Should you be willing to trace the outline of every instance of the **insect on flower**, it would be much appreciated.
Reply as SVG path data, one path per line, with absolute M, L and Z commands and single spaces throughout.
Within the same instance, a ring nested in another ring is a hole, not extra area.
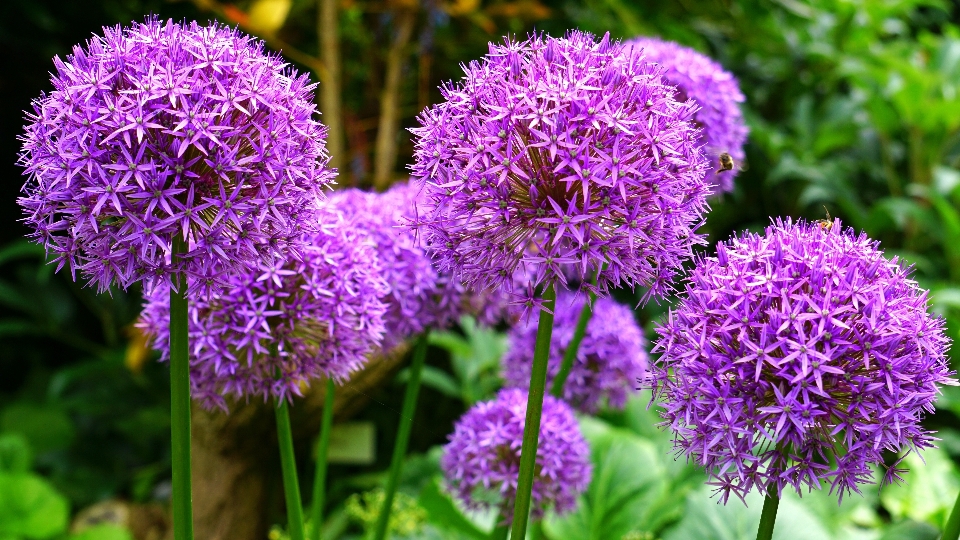
M 830 215 L 829 211 L 825 205 L 823 205 L 826 215 L 826 219 L 821 220 L 817 220 L 815 223 L 822 229 L 828 232 L 832 229 L 833 225 L 833 221 Z
M 744 168 L 737 166 L 745 160 L 744 148 L 749 130 L 744 120 L 741 108 L 745 98 L 739 87 L 736 77 L 717 62 L 696 50 L 672 42 L 650 37 L 640 37 L 626 42 L 626 49 L 635 55 L 642 55 L 646 61 L 654 62 L 664 68 L 663 78 L 665 82 L 676 87 L 680 95 L 696 101 L 699 107 L 695 114 L 696 123 L 701 129 L 698 139 L 703 146 L 703 153 L 711 161 L 706 181 L 714 186 L 712 195 L 716 196 L 733 190 L 735 179 Z
M 736 164 L 732 156 L 728 152 L 724 152 L 719 155 L 719 166 L 715 174 L 720 174 L 721 172 L 734 170 L 736 168 Z

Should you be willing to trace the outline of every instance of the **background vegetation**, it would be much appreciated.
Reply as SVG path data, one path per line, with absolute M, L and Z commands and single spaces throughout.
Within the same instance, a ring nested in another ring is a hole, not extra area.
M 558 34 L 574 27 L 622 38 L 654 34 L 689 45 L 717 59 L 740 79 L 751 136 L 735 191 L 715 201 L 706 226 L 713 243 L 743 229 L 761 230 L 771 216 L 824 218 L 824 210 L 881 241 L 886 251 L 915 265 L 917 281 L 931 290 L 931 307 L 946 317 L 951 337 L 960 342 L 960 5 L 954 0 L 337 0 L 342 74 L 339 107 L 323 100 L 324 120 L 332 119 L 343 142 L 336 156 L 341 185 L 372 188 L 402 177 L 413 147 L 405 130 L 423 107 L 438 100 L 437 84 L 459 75 L 459 64 L 483 55 L 488 41 L 536 30 Z M 15 163 L 22 116 L 32 99 L 48 88 L 52 56 L 65 54 L 104 25 L 125 24 L 151 13 L 178 19 L 221 19 L 258 35 L 317 80 L 329 81 L 330 47 L 321 47 L 317 0 L 164 1 L 160 0 L 10 0 L 0 3 L 0 130 L 0 217 L 0 476 L 0 539 L 98 539 L 151 538 L 164 530 L 163 506 L 169 495 L 168 394 L 165 369 L 131 326 L 139 309 L 139 290 L 100 295 L 44 264 L 43 250 L 24 241 L 16 199 L 22 179 Z M 553 539 L 752 539 L 761 506 L 758 500 L 719 506 L 710 498 L 701 473 L 670 454 L 670 436 L 652 427 L 657 419 L 640 396 L 625 411 L 582 420 L 595 456 L 595 480 L 576 515 L 545 521 L 545 534 Z M 438 449 L 464 409 L 497 389 L 497 361 L 505 343 L 501 333 L 477 329 L 467 320 L 461 329 L 434 338 L 407 466 L 396 533 L 413 538 L 478 538 L 488 516 L 464 517 L 438 487 Z M 853 539 L 935 538 L 960 488 L 960 388 L 947 390 L 927 423 L 941 432 L 941 450 L 925 452 L 926 463 L 912 462 L 906 485 L 869 490 L 839 506 L 824 492 L 784 501 L 777 527 L 780 538 Z M 358 538 L 375 515 L 377 486 L 389 461 L 390 444 L 380 444 L 368 464 L 334 466 L 329 533 Z M 386 380 L 352 420 L 374 428 L 380 441 L 392 441 L 401 392 Z M 650 305 L 636 313 L 647 329 L 667 306 Z M 273 522 L 281 522 L 281 508 L 265 508 Z M 960 346 L 953 347 L 954 367 L 960 366 Z M 270 488 L 280 493 L 279 476 Z

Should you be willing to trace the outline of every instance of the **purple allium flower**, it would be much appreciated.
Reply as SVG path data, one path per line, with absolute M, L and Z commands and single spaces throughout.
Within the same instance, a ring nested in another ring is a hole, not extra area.
M 528 394 L 522 389 L 502 389 L 494 400 L 477 403 L 458 421 L 441 458 L 441 467 L 450 486 L 460 500 L 471 509 L 506 508 L 512 511 L 519 472 L 519 461 Z M 538 518 L 550 507 L 560 514 L 574 510 L 579 495 L 589 486 L 592 470 L 589 448 L 581 433 L 571 408 L 564 402 L 548 395 L 544 398 L 531 503 L 533 515 Z
M 19 159 L 29 177 L 19 200 L 34 238 L 75 275 L 77 269 L 102 291 L 115 283 L 125 288 L 142 279 L 148 288 L 176 273 L 185 271 L 194 287 L 215 285 L 223 274 L 285 252 L 312 218 L 309 211 L 332 178 L 324 145 L 325 129 L 316 118 L 310 79 L 287 67 L 278 56 L 265 53 L 262 43 L 222 25 L 181 24 L 152 18 L 128 28 L 104 28 L 104 37 L 95 36 L 65 59 L 54 58 L 53 92 L 34 100 Z M 186 234 L 190 252 L 173 263 L 170 258 L 173 237 Z
M 676 101 L 674 88 L 662 81 L 661 68 L 638 57 L 620 54 L 622 47 L 605 36 L 597 42 L 591 34 L 573 32 L 564 38 L 534 36 L 526 41 L 491 45 L 489 55 L 464 67 L 464 79 L 441 88 L 444 102 L 423 112 L 415 136 L 414 176 L 425 184 L 423 214 L 418 223 L 422 241 L 434 251 L 441 269 L 451 270 L 472 288 L 513 288 L 513 276 L 530 273 L 536 283 L 567 283 L 566 270 L 586 284 L 599 272 L 598 289 L 602 294 L 611 285 L 648 286 L 652 296 L 663 294 L 692 246 L 703 241 L 695 232 L 701 222 L 709 189 L 704 177 L 708 164 L 698 145 L 698 133 L 692 121 L 697 106 L 691 101 Z
M 189 342 L 191 346 L 191 381 L 194 398 L 210 406 L 226 407 L 225 394 L 240 397 L 258 396 L 285 399 L 301 394 L 302 386 L 319 377 L 331 377 L 341 382 L 364 364 L 369 353 L 378 346 L 384 332 L 383 317 L 386 307 L 382 300 L 390 290 L 381 275 L 376 247 L 355 221 L 334 210 L 333 204 L 325 203 L 319 207 L 320 227 L 307 234 L 301 257 L 282 259 L 254 270 L 229 275 L 220 295 L 189 299 Z M 147 295 L 147 301 L 139 325 L 154 337 L 153 346 L 167 358 L 169 353 L 169 291 L 167 285 L 160 285 Z
M 382 194 L 350 189 L 334 192 L 330 198 L 332 205 L 349 215 L 364 230 L 368 232 L 377 248 L 384 278 L 392 290 L 387 299 L 388 309 L 384 319 L 386 330 L 383 347 L 390 348 L 405 339 L 429 329 L 442 329 L 456 324 L 463 314 L 476 315 L 485 323 L 497 318 L 499 306 L 506 304 L 482 294 L 469 294 L 462 285 L 448 274 L 440 274 L 427 253 L 417 244 L 415 233 L 408 225 L 416 220 L 419 189 L 415 184 L 401 183 Z
M 714 60 L 692 49 L 675 43 L 649 37 L 641 37 L 626 42 L 625 46 L 630 53 L 642 55 L 647 61 L 655 62 L 664 68 L 663 78 L 668 84 L 676 85 L 681 99 L 693 99 L 700 107 L 694 117 L 695 123 L 702 128 L 699 141 L 712 165 L 707 174 L 706 181 L 718 185 L 714 193 L 731 192 L 738 167 L 719 173 L 719 155 L 727 152 L 737 164 L 744 160 L 744 146 L 749 132 L 739 106 L 745 100 L 735 77 Z
M 927 293 L 910 278 L 910 270 L 896 259 L 886 260 L 875 241 L 842 228 L 839 221 L 807 223 L 777 220 L 761 235 L 748 233 L 717 246 L 717 258 L 700 258 L 687 283 L 685 296 L 657 331 L 661 336 L 654 349 L 663 353 L 651 369 L 654 394 L 662 400 L 663 417 L 674 432 L 676 447 L 705 467 L 725 502 L 731 492 L 741 498 L 754 487 L 765 493 L 770 486 L 780 493 L 785 487 L 819 489 L 825 480 L 842 496 L 871 481 L 871 464 L 882 465 L 884 452 L 911 452 L 932 446 L 933 436 L 920 424 L 926 412 L 932 412 L 939 384 L 955 384 L 945 356 L 951 342 L 944 334 L 944 321 L 927 313 Z M 902 468 L 890 467 L 882 482 L 890 482 Z
M 583 412 L 594 413 L 603 402 L 614 408 L 621 408 L 625 405 L 628 393 L 635 385 L 635 381 L 644 377 L 649 363 L 644 336 L 630 309 L 609 298 L 599 298 L 593 303 L 591 316 L 571 370 L 563 388 L 563 399 Z M 503 359 L 503 373 L 507 386 L 525 388 L 529 387 L 537 330 L 537 321 L 527 318 L 513 327 L 508 335 L 510 347 Z M 568 347 L 573 338 L 579 317 L 587 297 L 568 292 L 560 292 L 554 311 L 554 324 L 549 357 L 547 387 L 551 387 L 552 382 L 559 370 Z

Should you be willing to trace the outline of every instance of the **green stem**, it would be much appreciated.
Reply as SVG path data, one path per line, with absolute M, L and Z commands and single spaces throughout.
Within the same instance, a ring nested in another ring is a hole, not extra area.
M 543 292 L 543 305 L 540 311 L 535 349 L 528 397 L 521 452 L 516 499 L 513 516 L 512 538 L 522 540 L 526 537 L 526 529 L 529 515 L 533 480 L 534 476 L 540 424 L 545 386 L 550 345 L 553 327 L 556 294 L 553 284 L 549 284 Z
M 418 337 L 411 366 L 397 435 L 388 478 L 386 484 L 384 501 L 376 523 L 374 540 L 383 540 L 386 536 L 393 501 L 399 481 L 400 475 L 410 436 L 427 348 L 429 331 L 425 331 Z
M 960 494 L 958 494 L 957 500 L 945 526 L 941 539 L 942 540 L 958 540 L 960 537 Z
M 174 277 L 170 292 L 170 319 L 169 323 L 171 383 L 171 450 L 172 472 L 172 510 L 174 534 L 174 540 L 193 540 L 191 473 L 191 436 L 189 358 L 188 347 L 188 303 L 186 293 L 186 278 L 181 274 Z M 172 260 L 187 252 L 186 242 L 177 234 L 173 239 Z
M 280 399 L 275 407 L 278 439 L 281 459 L 283 481 L 288 519 L 288 530 L 291 540 L 305 540 L 302 503 L 298 481 L 288 403 L 286 399 Z
M 773 533 L 779 503 L 779 499 L 773 486 L 768 491 L 764 501 L 760 522 L 757 535 L 757 540 L 771 540 Z
M 317 453 L 316 469 L 313 488 L 313 494 L 311 510 L 311 521 L 313 525 L 311 540 L 320 540 L 323 521 L 323 512 L 325 500 L 325 490 L 327 467 L 327 455 L 332 427 L 334 403 L 335 384 L 332 378 L 327 380 L 320 436 Z
M 584 337 L 588 323 L 592 316 L 592 305 L 596 298 L 596 294 L 591 291 L 589 301 L 585 302 L 578 319 L 574 334 L 564 354 L 563 360 L 559 370 L 553 381 L 551 389 L 551 395 L 562 399 L 563 395 L 563 387 L 569 375 L 578 352 L 579 347 Z

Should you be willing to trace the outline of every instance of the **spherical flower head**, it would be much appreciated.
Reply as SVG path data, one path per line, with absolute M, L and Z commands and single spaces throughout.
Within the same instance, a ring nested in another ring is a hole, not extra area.
M 386 308 L 383 299 L 390 289 L 381 275 L 376 247 L 364 233 L 358 231 L 358 225 L 325 203 L 320 208 L 319 227 L 309 233 L 299 258 L 280 259 L 244 273 L 231 274 L 220 294 L 189 299 L 189 341 L 191 345 L 191 380 L 193 396 L 208 406 L 226 407 L 225 396 L 289 399 L 316 378 L 327 377 L 342 381 L 366 362 L 366 356 L 379 345 L 384 331 L 383 318 Z M 161 284 L 148 294 L 139 325 L 154 337 L 153 346 L 162 352 L 163 359 L 169 358 L 169 287 Z
M 604 403 L 613 408 L 623 408 L 629 392 L 646 373 L 648 361 L 643 333 L 629 308 L 609 298 L 599 298 L 593 302 L 592 314 L 568 377 L 563 388 L 563 399 L 582 412 L 593 413 Z M 554 323 L 548 363 L 547 389 L 559 371 L 564 357 L 573 338 L 581 312 L 588 299 L 585 295 L 577 295 L 564 291 L 558 295 L 554 311 Z M 508 333 L 509 348 L 503 359 L 503 376 L 508 387 L 528 388 L 537 334 L 537 320 L 527 316 Z
M 441 458 L 441 466 L 449 485 L 459 499 L 468 507 L 474 509 L 512 509 L 514 505 L 527 400 L 527 392 L 520 389 L 502 389 L 494 400 L 477 403 L 458 421 Z M 566 403 L 551 396 L 544 396 L 531 504 L 534 517 L 539 518 L 551 507 L 560 515 L 575 509 L 578 496 L 589 486 L 592 470 L 589 450 L 572 410 Z
M 734 180 L 740 170 L 736 165 L 744 160 L 744 148 L 749 130 L 745 123 L 740 106 L 745 100 L 735 77 L 714 60 L 693 49 L 671 42 L 649 37 L 640 37 L 624 43 L 628 54 L 636 54 L 665 68 L 663 75 L 665 82 L 676 86 L 679 92 L 680 99 L 692 99 L 700 106 L 693 119 L 701 129 L 699 141 L 711 165 L 706 177 L 707 182 L 715 185 L 715 193 L 732 191 Z M 735 163 L 732 169 L 721 171 L 720 156 L 723 152 L 729 154 Z
M 776 220 L 762 235 L 748 233 L 718 245 L 716 257 L 700 258 L 689 277 L 684 298 L 657 330 L 660 337 L 653 350 L 663 354 L 652 368 L 652 386 L 664 409 L 662 415 L 674 433 L 677 447 L 705 467 L 725 502 L 731 492 L 741 498 L 754 487 L 764 494 L 768 488 L 819 489 L 825 481 L 842 496 L 871 481 L 871 465 L 883 465 L 884 452 L 911 452 L 932 446 L 933 436 L 920 424 L 926 412 L 931 412 L 941 384 L 954 384 L 946 355 L 950 342 L 944 334 L 944 321 L 927 313 L 927 293 L 910 278 L 910 270 L 895 259 L 886 259 L 875 241 L 842 226 L 839 221 L 808 223 Z M 898 479 L 902 469 L 895 465 L 888 469 L 882 483 Z
M 477 316 L 486 322 L 496 318 L 498 305 L 505 305 L 489 295 L 470 294 L 460 283 L 447 273 L 441 274 L 426 251 L 418 244 L 414 231 L 409 225 L 416 220 L 419 187 L 409 183 L 397 183 L 384 193 L 374 193 L 351 189 L 334 192 L 330 198 L 331 204 L 345 213 L 366 232 L 377 247 L 383 275 L 391 290 L 387 300 L 388 309 L 384 319 L 386 330 L 383 348 L 391 348 L 403 340 L 426 330 L 447 328 L 457 323 L 462 315 L 467 314 Z
M 20 159 L 28 177 L 20 201 L 32 238 L 43 244 L 61 268 L 78 271 L 102 290 L 114 284 L 125 288 L 141 279 L 148 288 L 182 271 L 194 286 L 215 286 L 223 275 L 291 250 L 304 227 L 314 221 L 309 211 L 333 177 L 324 145 L 325 129 L 317 120 L 308 75 L 298 75 L 277 56 L 266 53 L 261 42 L 223 25 L 182 24 L 151 18 L 127 28 L 107 28 L 64 59 L 54 58 L 53 92 L 35 100 L 25 128 Z M 188 253 L 171 261 L 172 239 L 186 235 Z
M 692 121 L 697 106 L 691 101 L 677 101 L 674 88 L 662 81 L 661 68 L 638 57 L 621 54 L 621 46 L 605 36 L 598 42 L 592 35 L 575 31 L 562 38 L 535 35 L 526 41 L 493 45 L 483 60 L 470 62 L 461 81 L 441 88 L 445 101 L 419 116 L 421 127 L 415 128 L 415 161 L 412 174 L 424 184 L 423 212 L 418 223 L 422 241 L 434 251 L 442 269 L 454 271 L 469 287 L 512 289 L 514 275 L 530 273 L 535 283 L 565 283 L 570 271 L 585 285 L 599 272 L 598 289 L 603 294 L 611 285 L 648 286 L 651 296 L 661 295 L 694 245 L 703 241 L 695 232 L 701 222 L 709 189 L 704 179 L 707 163 L 698 145 L 698 132 Z

